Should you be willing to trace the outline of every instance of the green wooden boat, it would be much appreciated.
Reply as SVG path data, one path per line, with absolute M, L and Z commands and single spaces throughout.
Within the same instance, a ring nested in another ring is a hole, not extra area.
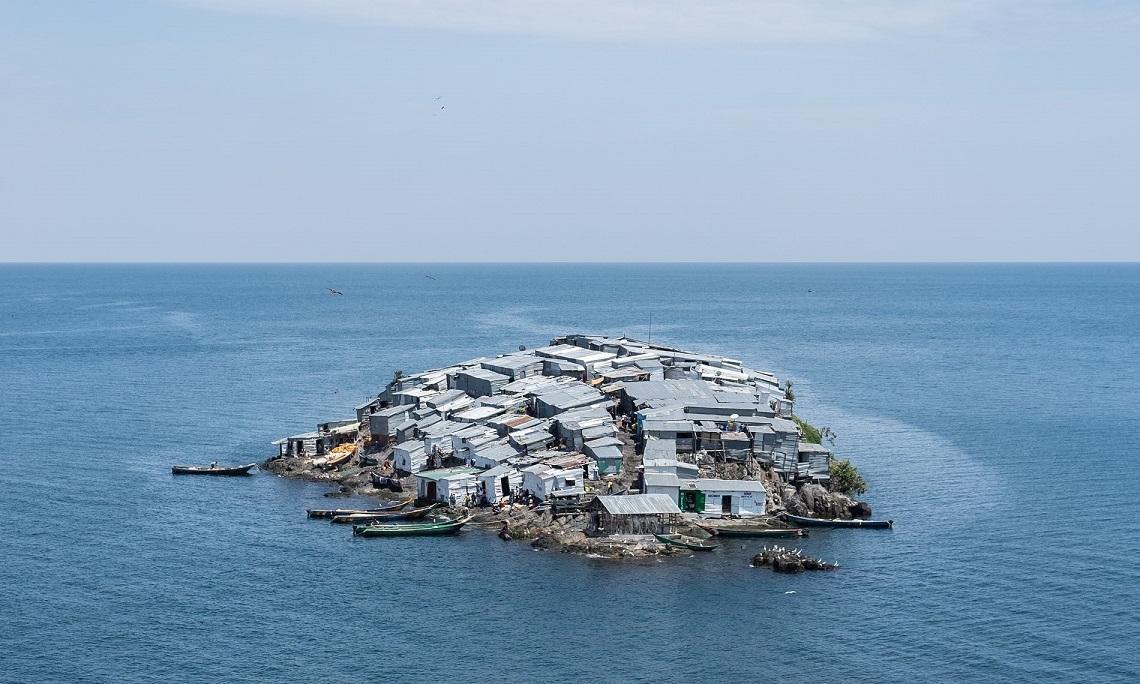
M 719 546 L 719 544 L 704 540 L 679 534 L 654 534 L 654 537 L 663 544 L 684 548 L 696 551 L 711 551 Z
M 385 524 L 353 525 L 353 536 L 370 537 L 423 536 L 438 536 L 455 534 L 470 520 L 470 516 L 459 520 L 449 520 L 430 522 L 422 522 Z

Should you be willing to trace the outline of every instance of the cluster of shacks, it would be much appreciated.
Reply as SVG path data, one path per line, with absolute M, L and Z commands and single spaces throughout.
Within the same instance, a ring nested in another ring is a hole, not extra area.
M 420 497 L 447 502 L 491 503 L 523 493 L 540 500 L 582 497 L 592 481 L 623 475 L 623 468 L 639 462 L 637 473 L 624 473 L 652 501 L 593 504 L 601 516 L 648 515 L 664 516 L 684 512 L 707 516 L 757 516 L 765 513 L 766 491 L 759 480 L 702 478 L 698 462 L 759 464 L 786 480 L 827 480 L 831 454 L 824 446 L 802 443 L 788 394 L 773 374 L 744 367 L 739 361 L 723 356 L 694 353 L 623 337 L 569 335 L 554 339 L 547 346 L 398 377 L 376 398 L 357 407 L 355 420 L 322 424 L 317 431 L 279 441 L 282 455 L 321 455 L 342 442 L 359 438 L 372 449 L 391 448 L 394 466 L 402 476 L 415 475 Z M 618 422 L 631 433 L 639 459 L 623 447 Z

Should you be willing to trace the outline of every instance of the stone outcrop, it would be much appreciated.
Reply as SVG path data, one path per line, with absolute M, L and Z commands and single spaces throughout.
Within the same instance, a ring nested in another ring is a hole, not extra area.
M 871 511 L 870 506 L 845 494 L 829 491 L 817 483 L 807 483 L 796 489 L 790 486 L 783 487 L 781 491 L 781 500 L 786 510 L 795 515 L 831 519 L 869 518 Z
M 752 558 L 751 565 L 755 567 L 768 567 L 777 572 L 792 573 L 797 573 L 805 571 L 835 570 L 839 564 L 828 563 L 808 555 L 799 549 L 792 549 L 776 546 L 774 547 L 765 547 Z

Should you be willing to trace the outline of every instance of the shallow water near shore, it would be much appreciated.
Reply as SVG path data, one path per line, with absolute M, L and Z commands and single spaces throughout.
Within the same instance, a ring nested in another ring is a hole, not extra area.
M 0 266 L 0 421 L 9 443 L 0 453 L 0 681 L 254 681 L 621 680 L 1088 681 L 1127 681 L 1139 678 L 1140 521 L 1135 502 L 1140 463 L 1140 265 L 641 265 L 412 265 L 151 266 Z M 838 572 L 786 576 L 747 566 L 762 542 L 740 540 L 695 557 L 617 561 L 541 552 L 473 528 L 453 538 L 353 539 L 349 529 L 305 519 L 304 508 L 342 506 L 319 486 L 259 474 L 247 479 L 172 477 L 170 464 L 259 461 L 272 452 L 271 440 L 341 416 L 380 390 L 396 368 L 412 371 L 543 343 L 567 331 L 648 336 L 651 312 L 653 340 L 730 355 L 795 380 L 798 414 L 839 434 L 836 451 L 856 462 L 873 486 L 866 498 L 895 530 L 815 530 L 799 547 L 841 566 Z

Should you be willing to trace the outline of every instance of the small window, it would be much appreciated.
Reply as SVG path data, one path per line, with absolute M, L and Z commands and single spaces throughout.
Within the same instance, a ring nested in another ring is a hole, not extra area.
M 569 478 L 565 480 L 565 486 L 570 487 L 571 487 L 575 486 L 576 482 L 574 479 Z

